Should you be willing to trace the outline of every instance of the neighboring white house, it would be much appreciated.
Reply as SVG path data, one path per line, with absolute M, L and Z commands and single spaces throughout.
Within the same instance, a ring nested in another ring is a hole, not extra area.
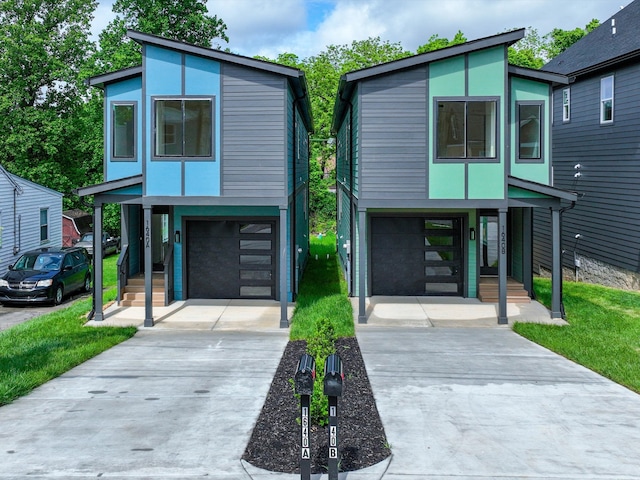
M 13 264 L 21 254 L 29 250 L 42 247 L 60 247 L 62 243 L 62 200 L 63 194 L 12 174 L 0 166 L 0 276 L 5 273 L 9 265 Z

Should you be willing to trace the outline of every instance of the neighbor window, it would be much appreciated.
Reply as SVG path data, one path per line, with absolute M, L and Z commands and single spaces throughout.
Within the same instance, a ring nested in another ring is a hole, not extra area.
M 155 156 L 162 157 L 212 157 L 213 147 L 213 135 L 212 131 L 213 119 L 213 99 L 155 99 Z
M 135 110 L 133 104 L 114 104 L 112 113 L 113 117 L 113 157 L 118 158 L 133 158 L 135 155 L 135 136 Z
M 541 159 L 542 135 L 541 125 L 542 113 L 542 104 L 518 104 L 518 159 Z
M 475 158 L 496 158 L 497 103 L 495 100 L 481 101 L 448 101 L 437 101 L 437 158 L 444 158 L 468 159 Z
M 565 88 L 562 92 L 562 117 L 564 123 L 570 121 L 570 88 Z
M 49 233 L 48 214 L 48 209 L 44 208 L 40 210 L 40 241 L 43 242 L 47 241 L 49 238 L 48 231 Z
M 600 94 L 600 123 L 608 123 L 613 122 L 614 92 L 614 76 L 609 76 L 601 79 Z

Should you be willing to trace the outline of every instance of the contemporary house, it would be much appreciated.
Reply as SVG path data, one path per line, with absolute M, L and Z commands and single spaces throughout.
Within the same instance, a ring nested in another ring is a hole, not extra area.
M 109 202 L 121 205 L 122 214 L 119 301 L 124 303 L 128 297 L 127 289 L 136 276 L 144 279 L 140 297 L 145 307 L 145 326 L 153 325 L 153 306 L 188 299 L 275 299 L 281 304 L 281 326 L 288 326 L 287 304 L 296 297 L 298 282 L 308 256 L 308 136 L 313 127 L 304 73 L 297 69 L 132 31 L 127 36 L 142 45 L 142 66 L 91 78 L 88 84 L 104 89 L 105 183 L 77 189 L 80 196 L 93 196 L 96 239 L 102 236 L 102 207 Z M 101 306 L 101 254 L 96 250 L 95 304 Z M 104 319 L 101 307 L 96 308 L 95 321 Z
M 62 200 L 63 194 L 32 182 L 10 173 L 0 165 L 0 276 L 6 272 L 9 265 L 13 264 L 19 257 L 24 252 L 38 248 L 53 247 L 60 247 L 62 243 Z
M 564 213 L 562 245 L 565 252 L 563 259 L 565 270 L 572 278 L 617 287 L 637 290 L 640 286 L 640 38 L 637 31 L 640 24 L 640 0 L 635 0 L 544 66 L 544 71 L 570 76 L 571 84 L 555 86 L 553 101 L 553 169 L 555 187 L 576 190 L 581 198 L 574 208 Z M 534 268 L 549 270 L 551 263 L 550 227 L 547 217 L 535 214 Z
M 342 76 L 335 105 L 332 129 L 337 136 L 338 250 L 352 295 L 357 296 L 359 322 L 366 322 L 365 297 L 374 295 L 483 297 L 481 290 L 485 282 L 497 285 L 498 323 L 507 323 L 508 290 L 514 282 L 532 296 L 532 210 L 539 209 L 549 217 L 554 240 L 560 237 L 560 210 L 576 201 L 576 195 L 552 186 L 551 149 L 551 88 L 568 85 L 567 76 L 510 66 L 507 60 L 507 48 L 525 35 L 522 29 L 348 73 Z M 553 242 L 553 318 L 561 317 L 560 242 Z

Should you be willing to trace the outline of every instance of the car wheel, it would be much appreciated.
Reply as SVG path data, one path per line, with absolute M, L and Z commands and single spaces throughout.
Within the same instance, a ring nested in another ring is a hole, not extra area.
M 62 303 L 63 295 L 63 289 L 62 285 L 58 285 L 56 288 L 55 292 L 54 301 L 54 305 L 59 305 Z
M 87 275 L 84 282 L 83 290 L 86 292 L 90 292 L 91 288 L 91 279 L 89 275 Z

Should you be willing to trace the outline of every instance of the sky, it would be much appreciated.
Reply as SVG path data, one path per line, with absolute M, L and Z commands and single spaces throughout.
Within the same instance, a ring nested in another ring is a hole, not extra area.
M 535 28 L 541 36 L 556 28 L 567 30 L 585 26 L 594 17 L 603 22 L 631 0 L 207 0 L 210 15 L 216 15 L 226 23 L 229 43 L 221 42 L 221 46 L 235 53 L 251 57 L 258 55 L 274 59 L 281 53 L 293 53 L 304 59 L 322 52 L 329 45 L 343 45 L 375 36 L 393 43 L 400 43 L 404 49 L 414 52 L 433 35 L 451 39 L 460 29 L 469 41 L 517 28 Z M 100 0 L 92 28 L 94 39 L 114 16 L 111 10 L 112 0 Z

